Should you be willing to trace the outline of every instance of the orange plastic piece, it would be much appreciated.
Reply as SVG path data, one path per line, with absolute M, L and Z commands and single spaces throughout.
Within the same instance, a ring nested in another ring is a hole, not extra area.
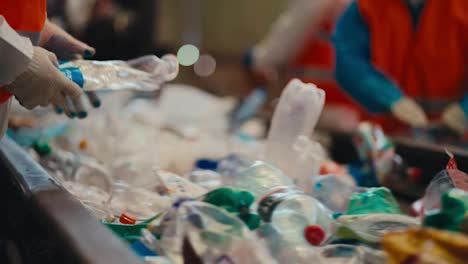
M 136 220 L 135 218 L 124 213 L 122 213 L 119 219 L 120 223 L 125 224 L 133 225 L 136 224 Z
M 86 139 L 82 139 L 79 143 L 79 146 L 80 150 L 84 150 L 88 148 L 88 141 Z

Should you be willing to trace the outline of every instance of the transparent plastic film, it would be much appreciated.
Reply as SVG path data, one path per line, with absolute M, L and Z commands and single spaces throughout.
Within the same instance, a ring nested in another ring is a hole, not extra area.
M 82 87 L 84 91 L 124 90 L 150 91 L 154 91 L 159 89 L 161 85 L 176 78 L 179 70 L 177 58 L 173 55 L 166 55 L 161 58 L 152 55 L 148 55 L 128 61 L 120 61 L 118 60 L 104 61 L 78 60 L 66 62 L 60 65 L 61 71 L 70 79 Z

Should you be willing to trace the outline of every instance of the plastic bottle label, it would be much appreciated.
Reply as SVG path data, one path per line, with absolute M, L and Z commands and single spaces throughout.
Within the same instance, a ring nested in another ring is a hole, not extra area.
M 291 190 L 287 188 L 282 188 L 276 190 L 262 198 L 259 203 L 257 211 L 263 221 L 268 222 L 270 222 L 272 216 L 275 209 L 279 204 L 292 196 L 297 194 L 301 194 L 301 192 L 293 190 Z
M 76 67 L 67 67 L 63 68 L 60 68 L 60 71 L 69 79 L 75 83 L 82 88 L 84 87 L 84 77 L 80 69 Z

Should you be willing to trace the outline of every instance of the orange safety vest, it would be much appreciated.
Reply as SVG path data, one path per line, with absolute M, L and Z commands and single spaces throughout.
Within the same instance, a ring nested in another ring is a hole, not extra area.
M 326 92 L 326 101 L 327 105 L 338 105 L 345 106 L 359 113 L 362 111 L 361 107 L 350 98 L 339 86 L 334 77 L 335 59 L 335 53 L 334 48 L 331 42 L 331 36 L 335 23 L 332 21 L 324 21 L 318 26 L 318 30 L 307 38 L 305 44 L 298 54 L 296 55 L 291 64 L 291 76 L 299 78 L 304 82 L 310 82 L 315 84 Z
M 367 23 L 370 33 L 371 60 L 374 65 L 394 81 L 403 91 L 407 95 L 421 102 L 426 111 L 438 115 L 448 103 L 460 100 L 466 91 L 468 74 L 467 75 L 468 21 L 468 0 L 426 0 L 426 5 L 420 16 L 418 24 L 415 29 L 409 7 L 401 0 L 358 0 L 360 14 Z M 394 130 L 402 125 L 394 119 L 387 116 L 376 119 L 387 129 Z
M 13 29 L 27 36 L 38 35 L 42 30 L 46 21 L 46 0 L 0 0 L 0 15 L 2 15 Z M 3 103 L 11 97 L 11 94 L 5 90 L 0 88 L 0 103 Z

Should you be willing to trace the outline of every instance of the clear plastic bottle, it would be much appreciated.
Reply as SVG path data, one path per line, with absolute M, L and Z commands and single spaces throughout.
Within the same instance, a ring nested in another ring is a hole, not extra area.
M 196 184 L 208 190 L 213 190 L 220 187 L 222 184 L 222 176 L 216 172 L 211 170 L 195 170 L 191 172 L 190 172 L 188 176 L 189 180 Z
M 286 87 L 281 95 L 280 100 L 274 114 L 266 143 L 265 156 L 265 160 L 281 169 L 286 175 L 290 176 L 294 173 L 295 165 L 299 155 L 293 147 L 299 136 L 310 137 L 321 114 L 325 100 L 325 92 L 313 84 L 306 84 L 297 79 L 293 79 Z
M 97 187 L 109 193 L 111 191 L 112 181 L 113 181 L 109 170 L 92 158 L 84 155 L 78 155 L 58 149 L 53 149 L 49 143 L 45 142 L 36 142 L 33 146 L 36 152 L 39 156 L 39 163 L 54 176 L 57 180 L 64 181 L 72 181 L 91 186 Z
M 248 168 L 252 165 L 252 161 L 249 160 L 245 157 L 236 154 L 232 154 L 227 157 L 223 159 L 218 163 L 217 172 L 223 176 L 227 179 L 233 179 L 239 175 L 244 170 Z
M 82 87 L 85 91 L 110 90 L 118 90 L 129 89 L 143 91 L 153 91 L 159 89 L 160 85 L 168 81 L 175 79 L 179 71 L 177 58 L 173 55 L 166 55 L 160 59 L 153 55 L 149 55 L 125 62 L 116 60 L 110 61 L 77 60 L 64 63 L 60 66 L 61 71 L 70 79 Z
M 244 261 L 238 261 L 237 259 L 247 256 L 258 256 L 261 259 L 259 255 L 264 250 L 258 249 L 261 245 L 248 241 L 251 234 L 241 220 L 235 216 L 231 215 L 226 211 L 220 208 L 207 203 L 196 201 L 188 201 L 178 200 L 167 213 L 151 224 L 150 230 L 157 234 L 160 234 L 160 239 L 156 242 L 160 246 L 157 252 L 160 255 L 166 256 L 177 263 L 184 263 L 182 254 L 185 240 L 190 244 L 196 253 L 204 263 L 247 263 Z M 247 245 L 253 245 L 246 248 L 247 252 L 238 248 L 238 245 Z M 260 261 L 254 260 L 250 263 L 270 263 L 272 262 Z
M 348 207 L 349 201 L 353 193 L 358 192 L 363 192 L 367 190 L 367 188 L 355 186 L 357 185 L 354 182 L 345 176 L 329 175 L 323 176 L 318 176 L 313 179 L 313 186 L 311 190 L 311 195 L 318 200 L 323 203 L 326 207 L 335 212 L 345 212 Z
M 319 174 L 320 168 L 325 155 L 325 152 L 320 144 L 311 140 L 305 136 L 298 136 L 298 137 L 293 147 L 296 154 L 296 160 L 294 160 L 294 165 L 291 169 L 291 174 L 287 176 L 292 178 L 298 187 L 305 192 L 309 193 L 312 188 L 314 178 Z
M 34 149 L 39 156 L 39 164 L 58 180 L 63 182 L 64 181 L 72 180 L 75 169 L 77 165 L 76 163 L 74 154 L 68 152 L 57 150 L 53 150 L 50 144 L 46 142 L 35 142 L 33 146 Z
M 109 193 L 111 192 L 113 180 L 109 170 L 104 166 L 100 164 L 93 158 L 81 155 L 77 155 L 75 163 L 76 167 L 73 173 L 73 180 L 80 183 L 90 186 L 94 186 L 102 189 Z
M 291 179 L 286 176 L 278 169 L 267 163 L 260 161 L 256 161 L 252 166 L 247 169 L 243 171 L 237 176 L 232 184 L 234 187 L 252 192 L 258 201 L 262 196 L 275 189 L 285 187 L 293 187 L 294 185 Z
M 170 206 L 170 199 L 167 197 L 163 197 L 156 193 L 143 188 L 133 187 L 121 181 L 117 181 L 113 183 L 111 196 L 109 198 L 108 205 L 114 216 L 118 216 L 124 213 L 128 213 L 140 221 L 143 221 L 163 211 Z
M 314 246 L 321 245 L 332 236 L 334 227 L 334 222 L 332 218 L 332 212 L 317 200 L 309 196 L 302 192 L 289 188 L 284 188 L 277 190 L 265 197 L 259 202 L 258 209 L 259 214 L 265 222 L 269 222 L 278 233 L 282 240 L 287 243 L 298 244 L 310 244 Z

